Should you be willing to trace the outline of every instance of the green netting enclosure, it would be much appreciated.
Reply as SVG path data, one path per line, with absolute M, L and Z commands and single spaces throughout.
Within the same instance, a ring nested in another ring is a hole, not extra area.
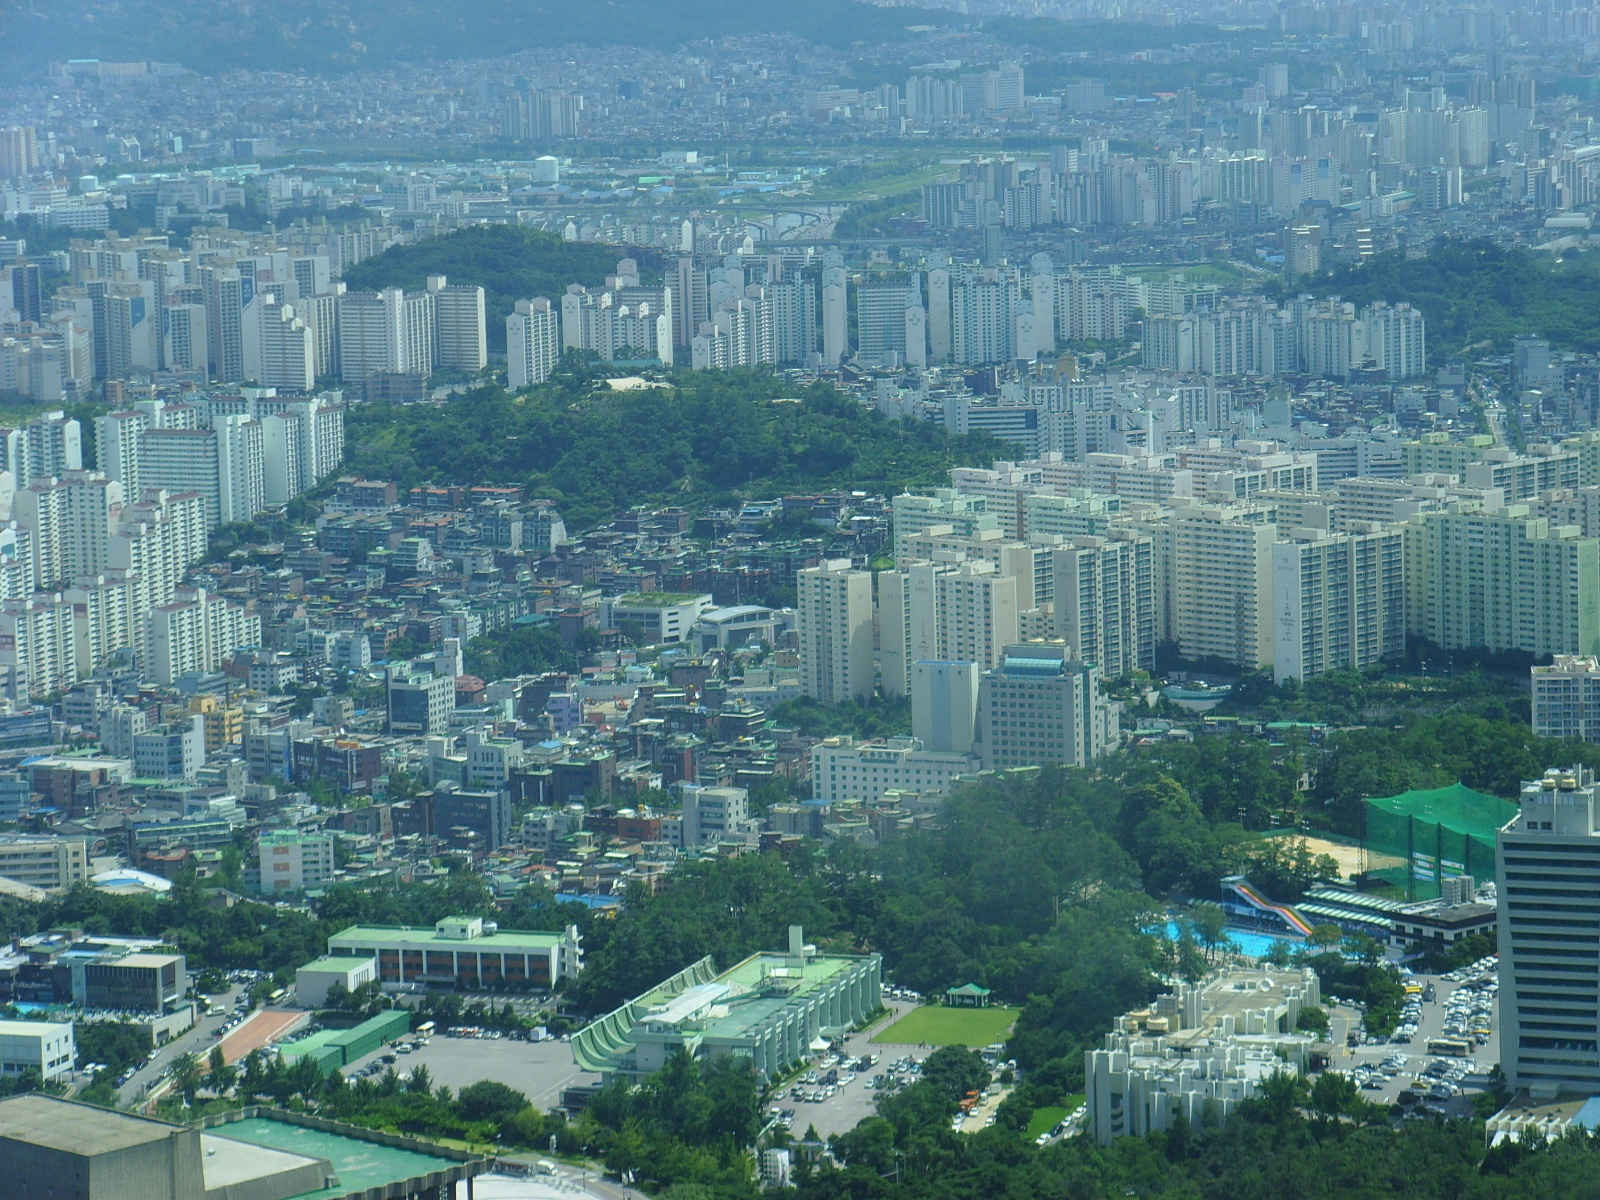
M 1392 797 L 1368 798 L 1365 807 L 1367 874 L 1389 881 L 1413 899 L 1437 899 L 1441 877 L 1471 875 L 1480 881 L 1495 879 L 1495 833 L 1518 813 L 1517 805 L 1458 784 L 1440 789 L 1409 791 Z

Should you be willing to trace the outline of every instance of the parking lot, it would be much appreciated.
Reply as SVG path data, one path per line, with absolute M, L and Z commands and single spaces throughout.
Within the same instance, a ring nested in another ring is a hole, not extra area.
M 1493 1019 L 1498 980 L 1492 960 L 1465 970 L 1456 977 L 1415 975 L 1410 980 L 1434 992 L 1432 1001 L 1419 996 L 1408 1003 L 1395 1038 L 1377 1039 L 1353 1048 L 1344 1045 L 1349 1032 L 1360 1027 L 1361 1012 L 1346 1005 L 1330 1006 L 1330 1035 L 1336 1047 L 1332 1067 L 1353 1076 L 1366 1100 L 1387 1105 L 1400 1102 L 1402 1093 L 1412 1093 L 1419 1109 L 1440 1115 L 1465 1116 L 1472 1111 L 1472 1096 L 1487 1086 L 1487 1074 L 1499 1060 L 1498 1032 Z M 1444 1037 L 1466 1039 L 1471 1047 L 1466 1056 L 1429 1053 L 1428 1045 Z M 1480 1045 L 1471 1034 L 1488 1030 Z
M 434 1086 L 448 1086 L 456 1091 L 480 1080 L 495 1080 L 525 1093 L 535 1108 L 544 1109 L 558 1104 L 561 1092 L 568 1087 L 599 1084 L 599 1075 L 579 1071 L 574 1062 L 570 1043 L 556 1039 L 537 1043 L 501 1038 L 455 1038 L 439 1034 L 432 1037 L 428 1045 L 407 1054 L 397 1055 L 394 1067 L 402 1076 L 425 1064 Z M 380 1059 L 393 1051 L 385 1047 L 345 1068 L 345 1074 L 352 1077 L 364 1069 L 375 1067 L 380 1075 L 386 1065 Z

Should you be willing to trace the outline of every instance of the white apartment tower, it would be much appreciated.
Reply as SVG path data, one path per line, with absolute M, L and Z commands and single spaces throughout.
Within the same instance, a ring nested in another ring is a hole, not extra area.
M 1404 534 L 1398 527 L 1367 526 L 1364 530 L 1333 534 L 1296 530 L 1272 547 L 1272 580 L 1273 661 L 1275 681 L 1302 680 L 1334 670 L 1361 668 L 1403 655 L 1406 624 Z
M 433 297 L 435 338 L 434 361 L 438 367 L 472 373 L 482 370 L 487 365 L 485 295 L 483 287 L 471 285 L 449 285 L 445 275 L 427 277 L 426 289 Z
M 302 393 L 311 391 L 315 385 L 315 353 L 313 332 L 298 316 L 292 306 L 278 303 L 274 295 L 267 293 L 258 295 L 248 307 L 243 322 L 243 376 L 261 386 Z
M 874 691 L 872 573 L 852 567 L 849 559 L 832 559 L 798 572 L 797 630 L 799 643 L 801 692 L 825 703 L 838 703 L 871 696 Z
M 1540 737 L 1600 743 L 1600 659 L 1589 655 L 1554 655 L 1551 665 L 1531 667 L 1531 720 L 1534 733 Z
M 509 386 L 513 392 L 546 382 L 559 360 L 562 352 L 558 310 L 546 299 L 517 300 L 513 312 L 506 317 L 507 368 Z
M 1271 551 L 1275 538 L 1275 525 L 1250 521 L 1245 510 L 1206 506 L 1176 511 L 1170 523 L 1171 631 L 1185 658 L 1216 658 L 1250 671 L 1270 663 L 1273 650 L 1273 628 L 1271 618 Z
M 1138 670 L 1154 671 L 1157 615 L 1154 545 L 1150 537 L 1130 537 L 1119 541 L 1094 536 L 1073 538 L 1071 545 L 1053 551 L 1052 591 L 1056 634 L 1076 658 L 1098 666 L 1103 677 L 1116 678 Z

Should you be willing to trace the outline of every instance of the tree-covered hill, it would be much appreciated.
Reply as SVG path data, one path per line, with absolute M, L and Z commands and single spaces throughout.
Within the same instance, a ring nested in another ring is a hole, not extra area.
M 891 420 L 822 384 L 796 391 L 780 379 L 758 372 L 680 373 L 673 387 L 614 392 L 582 371 L 566 371 L 524 397 L 512 398 L 499 388 L 481 388 L 440 405 L 359 405 L 347 417 L 350 470 L 408 485 L 428 480 L 443 483 L 523 484 L 534 494 L 557 499 L 570 526 L 581 530 L 635 504 L 692 504 L 833 488 L 858 488 L 879 493 L 943 484 L 951 466 L 982 464 L 1004 455 L 1005 446 L 987 437 L 949 437 L 929 422 Z
M 0 4 L 0 61 L 37 71 L 51 60 L 82 58 L 176 62 L 203 73 L 242 68 L 329 73 L 443 59 L 491 58 L 549 46 L 633 46 L 668 51 L 709 37 L 787 34 L 832 48 L 906 40 L 911 25 L 974 27 L 1027 55 L 1080 51 L 1117 53 L 1195 43 L 1247 45 L 1260 40 L 1263 31 L 1192 23 L 1169 25 L 1131 21 L 975 17 L 936 7 L 905 8 L 846 0 L 669 0 L 464 0 L 444 6 L 419 0 L 279 0 L 271 5 L 249 0 L 62 0 L 53 4 Z
M 469 0 L 443 5 L 420 0 L 278 0 L 270 5 L 247 0 L 65 0 L 53 5 L 0 5 L 0 60 L 39 69 L 50 59 L 91 58 L 177 62 L 200 73 L 240 68 L 331 73 L 410 62 L 496 57 L 536 48 L 565 45 L 618 45 L 670 50 L 692 40 L 725 34 L 794 34 L 827 45 L 905 37 L 905 25 L 960 19 L 932 10 L 906 12 L 845 0 L 809 0 L 801 5 L 769 0 Z
M 1409 259 L 1400 251 L 1383 254 L 1362 266 L 1334 271 L 1315 280 L 1314 291 L 1324 295 L 1335 294 L 1360 306 L 1375 301 L 1408 301 L 1426 316 L 1429 356 L 1437 362 L 1479 345 L 1505 352 L 1514 336 L 1527 334 L 1548 338 L 1559 350 L 1600 351 L 1600 256 L 1568 251 L 1559 264 L 1548 255 L 1502 248 L 1486 240 L 1444 242 L 1426 257 Z
M 350 268 L 343 277 L 351 290 L 399 287 L 421 291 L 427 276 L 443 274 L 454 284 L 475 284 L 484 287 L 489 350 L 503 352 L 505 345 L 505 319 L 518 299 L 544 297 L 556 304 L 570 283 L 598 287 L 629 251 L 596 243 L 567 242 L 554 234 L 507 225 L 475 226 L 439 237 L 393 247 Z

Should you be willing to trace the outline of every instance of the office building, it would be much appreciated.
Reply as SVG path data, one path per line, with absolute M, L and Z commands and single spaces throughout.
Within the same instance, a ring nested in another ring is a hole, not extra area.
M 448 726 L 449 716 L 455 704 L 455 682 L 453 676 L 437 674 L 402 663 L 389 669 L 387 688 L 387 731 L 392 734 L 426 734 L 443 732 Z
M 1116 746 L 1120 735 L 1120 706 L 1100 695 L 1098 670 L 1073 658 L 1061 643 L 1033 642 L 1005 646 L 998 668 L 984 672 L 980 678 L 975 747 L 986 769 L 1055 764 L 1084 767 Z
M 271 830 L 260 833 L 257 849 L 261 892 L 266 895 L 283 894 L 297 895 L 311 889 L 322 888 L 332 882 L 335 870 L 334 833 L 325 831 Z
M 307 1009 L 320 1009 L 326 1005 L 329 993 L 335 984 L 342 986 L 348 995 L 377 981 L 377 964 L 374 958 L 350 956 L 323 956 L 296 969 L 295 998 L 300 1006 Z
M 1325 534 L 1300 530 L 1289 531 L 1289 539 L 1272 545 L 1273 666 L 1276 681 L 1303 680 L 1329 671 L 1362 668 L 1404 656 L 1406 626 L 1404 532 L 1396 526 L 1369 526 L 1365 531 Z
M 855 741 L 847 737 L 829 737 L 811 748 L 811 774 L 814 799 L 832 804 L 854 799 L 874 804 L 890 791 L 945 792 L 958 777 L 976 773 L 982 765 L 976 753 L 933 750 L 917 738 L 895 737 L 880 741 Z
M 447 780 L 436 785 L 431 799 L 433 833 L 457 845 L 465 845 L 479 853 L 486 853 L 497 849 L 509 842 L 513 831 L 510 797 L 507 789 L 491 787 L 464 787 Z
M 496 923 L 478 918 L 448 917 L 431 927 L 351 927 L 328 939 L 328 955 L 376 959 L 379 979 L 384 984 L 428 983 L 449 985 L 475 991 L 488 988 L 504 988 L 512 990 L 548 989 L 560 980 L 576 978 L 582 968 L 581 939 L 576 925 L 557 932 L 501 931 Z
M 1320 981 L 1310 968 L 1294 971 L 1262 969 L 1230 970 L 1199 984 L 1180 982 L 1173 993 L 1159 995 L 1151 1006 L 1119 1016 L 1101 1047 L 1086 1054 L 1086 1130 L 1102 1146 L 1122 1136 L 1142 1136 L 1171 1129 L 1181 1121 L 1195 1131 L 1218 1128 L 1237 1112 L 1242 1103 L 1259 1095 L 1262 1083 L 1279 1072 L 1308 1070 L 1315 1036 L 1296 1031 L 1300 1013 L 1320 1005 Z
M 580 1069 L 601 1073 L 603 1079 L 637 1080 L 660 1069 L 673 1054 L 684 1053 L 704 1062 L 731 1054 L 747 1061 L 762 1081 L 772 1080 L 806 1057 L 817 1038 L 848 1030 L 876 1010 L 881 1001 L 881 956 L 859 956 L 821 955 L 805 944 L 800 926 L 791 926 L 788 951 L 760 952 L 719 973 L 708 956 L 582 1029 L 572 1040 L 573 1057 Z
M 43 1082 L 50 1083 L 70 1076 L 75 1068 L 76 1047 L 73 1023 L 14 1020 L 0 1020 L 0 1077 L 12 1079 L 28 1071 L 36 1071 Z
M 517 300 L 513 311 L 506 318 L 508 388 L 515 391 L 540 384 L 547 380 L 559 361 L 562 352 L 558 311 L 547 299 Z
M 171 1013 L 188 1003 L 186 995 L 189 984 L 185 955 L 147 951 L 128 953 L 125 948 L 116 948 L 73 961 L 70 968 L 73 1003 L 85 1008 L 115 1010 L 144 1014 Z
M 12 833 L 0 835 L 0 877 L 51 892 L 65 891 L 88 878 L 88 864 L 86 844 L 82 838 L 64 838 L 35 834 Z
M 1508 1086 L 1548 1099 L 1562 1092 L 1588 1097 L 1600 1090 L 1600 997 L 1594 986 L 1600 951 L 1586 932 L 1600 925 L 1600 827 L 1594 778 L 1575 769 L 1546 771 L 1543 778 L 1523 783 L 1518 814 L 1497 833 L 1500 1064 Z
M 342 1124 L 317 1124 L 270 1110 L 248 1110 L 186 1126 L 33 1093 L 0 1101 L 0 1157 L 7 1163 L 7 1187 L 16 1198 L 49 1197 L 56 1200 L 213 1200 L 224 1196 L 268 1200 L 315 1196 L 328 1200 L 357 1200 L 375 1194 L 412 1198 L 435 1197 L 453 1190 L 456 1182 L 479 1175 L 485 1162 L 469 1153 Z
M 682 840 L 685 849 L 714 846 L 726 836 L 739 832 L 749 818 L 747 789 L 734 787 L 706 787 L 684 783 L 680 790 L 682 805 Z
M 132 736 L 134 770 L 137 777 L 149 780 L 175 780 L 192 781 L 205 761 L 204 721 L 200 716 L 192 716 L 187 720 L 156 725 Z
M 618 628 L 625 623 L 639 626 L 648 642 L 655 644 L 670 644 L 688 641 L 691 633 L 702 615 L 714 607 L 712 596 L 708 594 L 682 593 L 629 593 L 601 601 L 601 619 L 606 628 Z
M 872 574 L 852 567 L 850 559 L 832 559 L 798 572 L 797 628 L 802 693 L 829 704 L 871 696 L 874 691 Z
M 1600 654 L 1600 541 L 1580 536 L 1574 527 L 1551 527 L 1546 519 L 1530 517 L 1526 506 L 1515 505 L 1494 511 L 1448 511 L 1422 514 L 1407 532 L 1410 631 L 1445 649 L 1519 650 L 1538 656 L 1549 654 Z
M 1600 659 L 1586 655 L 1555 655 L 1550 665 L 1531 667 L 1531 720 L 1534 733 L 1539 737 L 1600 743 Z

